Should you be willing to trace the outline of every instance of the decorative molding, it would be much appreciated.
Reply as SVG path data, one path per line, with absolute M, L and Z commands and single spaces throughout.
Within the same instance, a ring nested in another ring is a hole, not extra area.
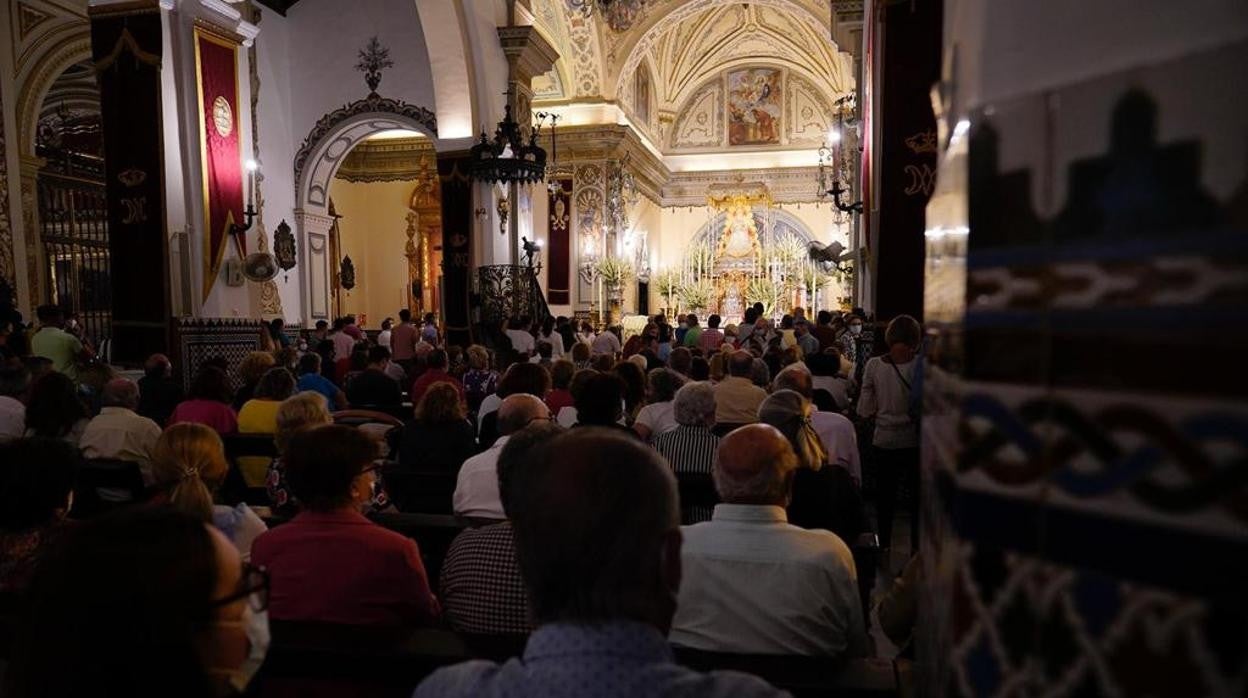
M 817 166 L 796 168 L 777 168 L 750 170 L 749 177 L 766 183 L 774 202 L 778 204 L 799 204 L 822 205 L 826 203 L 819 200 L 816 194 Z M 715 171 L 674 173 L 662 188 L 659 204 L 664 207 L 705 206 L 708 188 L 717 184 L 738 184 L 744 172 L 736 170 Z
M 310 156 L 325 139 L 338 130 L 345 124 L 360 117 L 371 115 L 385 115 L 413 121 L 419 124 L 433 136 L 437 134 L 436 116 L 429 109 L 394 99 L 373 94 L 363 99 L 346 104 L 342 107 L 321 117 L 303 142 L 295 156 L 294 163 L 294 178 L 297 183 L 301 180 L 304 168 Z
M 57 79 L 69 67 L 77 63 L 90 60 L 92 56 L 89 26 L 84 22 L 79 31 L 75 31 L 72 38 L 64 41 L 40 58 L 33 71 L 21 81 L 18 90 L 17 114 L 18 118 L 18 152 L 22 155 L 33 155 L 39 115 L 45 97 Z
M 511 68 L 512 78 L 527 81 L 552 69 L 554 62 L 559 59 L 559 52 L 547 41 L 534 26 L 509 26 L 497 28 L 500 43 Z
M 375 141 L 365 140 L 354 147 L 342 161 L 334 178 L 352 182 L 414 181 L 428 175 L 430 170 L 427 160 L 436 152 L 429 138 L 404 138 Z
M 18 17 L 19 40 L 25 40 L 31 33 L 34 29 L 52 17 L 52 15 L 41 11 L 23 2 L 16 2 Z
M 717 147 L 724 146 L 726 138 L 726 130 L 724 109 L 725 103 L 722 80 L 716 77 L 697 92 L 686 102 L 685 106 L 675 119 L 670 143 L 666 144 L 671 149 L 712 146 Z
M 250 48 L 254 41 L 260 30 L 255 24 L 242 19 L 242 12 L 223 0 L 199 0 L 200 5 L 209 11 L 225 19 L 229 29 L 236 33 L 241 40 L 242 46 Z
M 17 294 L 17 275 L 13 231 L 12 231 L 9 207 L 9 183 L 7 165 L 5 133 L 3 120 L 0 118 L 0 277 L 7 282 L 13 293 Z M 0 114 L 3 114 L 3 95 L 0 93 Z

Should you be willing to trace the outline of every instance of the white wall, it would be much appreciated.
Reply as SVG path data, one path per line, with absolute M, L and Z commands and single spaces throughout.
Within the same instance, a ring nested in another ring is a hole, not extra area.
M 354 183 L 335 178 L 331 183 L 330 191 L 337 213 L 343 217 L 339 222 L 342 254 L 351 256 L 356 272 L 356 287 L 349 292 L 343 292 L 343 314 L 367 315 L 363 325 L 375 329 L 386 316 L 395 318 L 409 296 L 408 269 L 405 254 L 407 206 L 416 183 L 412 181 Z
M 423 33 L 413 0 L 352 0 L 348 3 L 337 0 L 302 0 L 287 13 L 290 40 L 288 44 L 285 80 L 289 83 L 292 110 L 290 122 L 296 148 L 322 115 L 353 101 L 366 97 L 369 91 L 362 72 L 355 70 L 359 52 L 374 35 L 387 48 L 394 65 L 383 72 L 379 94 L 433 110 L 434 95 Z
M 271 252 L 273 233 L 283 219 L 295 231 L 293 164 L 294 153 L 305 134 L 295 131 L 291 120 L 293 95 L 289 73 L 288 52 L 292 35 L 290 21 L 274 12 L 264 11 L 260 35 L 255 42 L 260 92 L 257 111 L 260 150 L 257 159 L 262 169 L 264 205 L 263 218 Z M 303 321 L 305 312 L 300 281 L 300 270 L 297 265 L 289 274 L 280 274 L 274 281 L 278 288 L 287 322 Z M 296 257 L 296 265 L 302 264 L 306 260 Z

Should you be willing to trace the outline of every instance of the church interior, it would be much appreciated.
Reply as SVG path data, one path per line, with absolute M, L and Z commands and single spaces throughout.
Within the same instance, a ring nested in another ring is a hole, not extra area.
M 251 388 L 245 366 L 252 353 L 298 348 L 294 362 L 349 326 L 368 343 L 430 315 L 431 344 L 468 368 L 470 345 L 503 356 L 565 325 L 587 344 L 611 332 L 621 355 L 712 320 L 730 343 L 756 324 L 777 340 L 826 312 L 852 387 L 847 413 L 863 453 L 861 496 L 879 524 L 872 427 L 857 401 L 868 358 L 888 355 L 895 318 L 922 323 L 918 373 L 903 381 L 919 460 L 906 519 L 878 546 L 885 560 L 856 565 L 873 652 L 862 658 L 697 655 L 693 669 L 744 669 L 796 695 L 1008 695 L 1235 696 L 1248 694 L 1248 400 L 1237 370 L 1248 347 L 1248 101 L 1236 94 L 1248 61 L 1248 4 L 1220 0 L 492 0 L 4 0 L 0 38 L 0 357 L 16 365 L 52 307 L 105 374 L 138 378 L 162 355 L 179 390 L 190 392 L 205 367 L 220 365 L 232 390 Z M 403 662 L 293 642 L 252 695 L 276 695 L 292 676 L 326 695 L 355 695 L 360 664 L 387 667 L 388 687 L 406 695 L 445 658 L 502 658 L 458 639 L 453 650 L 407 640 Z M 884 637 L 877 606 L 896 579 L 914 584 L 915 627 L 904 643 Z M 399 520 L 427 555 L 449 528 L 414 517 Z M 0 641 L 0 687 L 5 663 L 23 639 Z M 400 429 L 417 399 L 404 382 Z M 856 320 L 875 344 L 842 334 Z M 13 610 L 0 602 L 1 634 Z M 716 378 L 731 380 L 725 353 Z M 83 365 L 79 395 L 92 395 Z

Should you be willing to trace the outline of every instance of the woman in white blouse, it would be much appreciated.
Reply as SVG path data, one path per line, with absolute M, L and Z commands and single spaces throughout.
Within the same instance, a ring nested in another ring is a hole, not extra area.
M 877 466 L 878 496 L 877 506 L 879 534 L 882 548 L 889 549 L 898 487 L 901 478 L 905 477 L 917 499 L 919 451 L 918 425 L 915 418 L 918 402 L 912 392 L 918 359 L 916 355 L 921 339 L 921 326 L 912 316 L 900 315 L 890 322 L 884 334 L 889 353 L 867 360 L 857 409 L 860 417 L 876 419 L 872 442 Z M 916 552 L 918 543 L 917 506 L 911 513 L 911 553 Z

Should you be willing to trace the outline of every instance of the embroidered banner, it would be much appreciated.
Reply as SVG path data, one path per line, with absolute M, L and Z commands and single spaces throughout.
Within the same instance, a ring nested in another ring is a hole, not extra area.
M 472 343 L 471 318 L 469 298 L 471 259 L 472 220 L 473 200 L 472 183 L 463 172 L 467 157 L 438 157 L 437 165 L 441 188 L 443 269 L 442 284 L 442 319 L 446 329 L 447 343 L 466 347 Z
M 112 336 L 111 357 L 114 363 L 142 363 L 152 352 L 167 352 L 168 328 L 171 315 L 168 286 L 169 267 L 163 195 L 162 112 L 160 75 L 163 50 L 161 10 L 155 1 L 145 9 L 126 4 L 124 13 L 104 6 L 90 8 L 93 61 L 99 90 L 104 153 L 109 244 Z
M 238 126 L 237 44 L 196 27 L 194 31 L 200 114 L 201 151 L 204 193 L 204 267 L 203 296 L 207 297 L 215 281 L 225 253 L 231 225 L 243 222 L 243 173 Z M 240 239 L 240 258 L 247 253 Z
M 554 305 L 570 303 L 570 220 L 572 179 L 560 179 L 558 188 L 553 192 L 548 193 L 549 212 L 547 238 L 549 242 L 548 248 L 547 294 L 549 303 Z

